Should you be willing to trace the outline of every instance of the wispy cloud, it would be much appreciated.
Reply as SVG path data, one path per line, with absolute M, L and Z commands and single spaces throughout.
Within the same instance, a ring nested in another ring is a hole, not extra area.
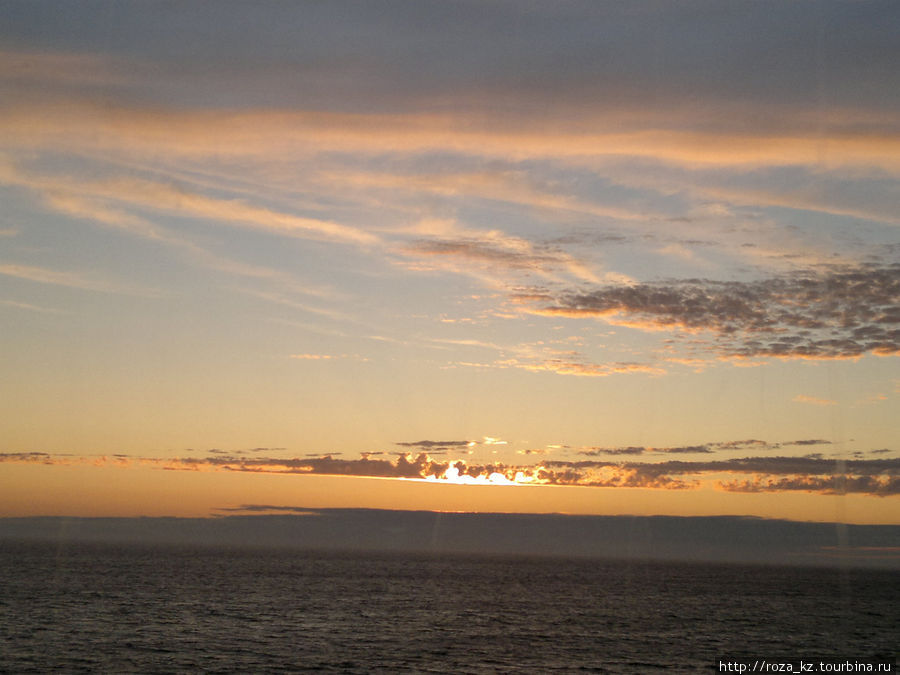
M 440 440 L 422 440 L 409 442 L 405 441 L 401 442 L 397 442 L 394 444 L 402 447 L 419 448 L 425 450 L 433 450 L 437 449 L 444 450 L 466 448 L 479 444 L 477 441 L 463 440 L 450 440 L 446 441 Z
M 424 173 L 355 172 L 351 170 L 322 172 L 321 179 L 330 182 L 349 186 L 357 190 L 366 189 L 389 190 L 412 194 L 428 193 L 444 197 L 467 199 L 474 197 L 504 202 L 530 208 L 544 209 L 549 212 L 583 214 L 624 221 L 640 221 L 649 218 L 666 218 L 663 213 L 646 208 L 639 210 L 598 203 L 560 193 L 559 186 L 542 185 L 526 172 L 512 169 L 502 170 L 495 171 Z
M 665 374 L 665 369 L 645 363 L 619 362 L 603 363 L 592 363 L 585 360 L 579 360 L 560 358 L 549 358 L 541 360 L 523 360 L 514 358 L 496 361 L 494 366 L 504 368 L 515 368 L 535 372 L 549 372 L 562 375 L 570 375 L 582 377 L 606 377 L 614 374 L 637 373 L 656 375 Z
M 138 295 L 156 297 L 160 293 L 147 289 L 141 289 L 123 284 L 84 275 L 76 272 L 56 270 L 37 266 L 12 263 L 0 263 L 0 274 L 10 277 L 38 283 L 96 292 L 117 294 Z
M 563 342 L 565 348 L 561 349 L 544 342 L 501 345 L 472 340 L 435 340 L 437 342 L 493 349 L 499 352 L 499 357 L 490 362 L 455 361 L 453 365 L 485 369 L 518 369 L 538 373 L 549 373 L 580 377 L 606 377 L 617 374 L 638 373 L 648 375 L 665 375 L 666 369 L 654 363 L 610 360 L 596 363 L 578 350 L 569 348 L 575 343 Z
M 712 442 L 694 445 L 665 447 L 639 446 L 615 447 L 605 447 L 595 446 L 578 450 L 578 454 L 587 456 L 622 455 L 641 455 L 647 453 L 682 454 L 708 454 L 719 450 L 734 451 L 752 450 L 757 452 L 761 451 L 778 449 L 783 445 L 809 445 L 825 443 L 829 441 L 804 441 L 788 443 L 772 443 L 756 439 L 739 440 Z
M 822 406 L 826 406 L 837 405 L 837 401 L 799 394 L 792 398 L 793 402 Z
M 126 181 L 134 194 L 119 190 L 120 183 L 115 181 L 88 182 L 64 176 L 50 176 L 26 172 L 8 162 L 0 164 L 0 182 L 29 188 L 42 196 L 44 204 L 54 211 L 98 225 L 127 233 L 174 250 L 191 262 L 205 268 L 229 275 L 262 283 L 276 290 L 263 290 L 242 286 L 238 292 L 342 321 L 348 318 L 330 306 L 319 306 L 297 300 L 296 296 L 334 301 L 335 292 L 298 278 L 290 272 L 230 258 L 195 242 L 182 232 L 177 232 L 143 215 L 140 211 L 149 207 L 154 189 L 168 190 L 181 194 L 176 188 L 145 182 Z M 228 201 L 219 201 L 223 208 L 228 208 Z
M 816 166 L 820 160 L 821 136 L 804 130 L 761 131 L 751 135 L 730 130 L 702 129 L 686 130 L 670 128 L 671 118 L 652 119 L 663 128 L 617 129 L 626 120 L 627 112 L 619 119 L 607 117 L 581 128 L 549 129 L 533 120 L 486 118 L 482 115 L 397 113 L 393 114 L 364 114 L 337 112 L 262 110 L 219 112 L 94 105 L 70 100 L 64 115 L 54 108 L 21 104 L 0 110 L 0 127 L 8 138 L 6 146 L 52 147 L 72 151 L 91 149 L 132 153 L 164 152 L 175 157 L 223 156 L 233 158 L 264 153 L 274 157 L 326 151 L 366 153 L 417 153 L 451 151 L 486 157 L 519 161 L 535 158 L 585 158 L 630 156 L 691 167 L 700 166 L 748 168 L 767 166 Z M 900 172 L 900 136 L 884 129 L 829 137 L 829 165 L 837 167 L 873 167 L 893 173 Z M 229 138 L 231 143 L 221 144 L 221 138 Z
M 134 214 L 116 210 L 110 203 L 126 207 L 164 212 L 208 221 L 304 238 L 335 241 L 362 245 L 378 243 L 377 237 L 373 234 L 351 226 L 322 219 L 289 213 L 251 204 L 241 199 L 225 199 L 213 197 L 175 185 L 134 177 L 117 177 L 104 180 L 86 181 L 70 176 L 26 173 L 8 163 L 0 168 L 0 180 L 6 184 L 17 185 L 41 192 L 47 197 L 49 206 L 78 215 L 98 219 L 108 224 L 125 224 L 132 227 L 138 226 L 149 232 L 146 220 Z
M 8 307 L 41 313 L 56 314 L 67 314 L 67 311 L 53 308 L 44 307 L 28 303 L 3 299 L 5 300 L 0 300 L 0 304 Z
M 571 268 L 578 264 L 571 256 L 560 251 L 539 250 L 531 243 L 522 239 L 507 237 L 501 239 L 495 236 L 490 239 L 420 240 L 404 248 L 403 252 L 413 256 L 467 260 L 480 264 L 505 267 L 516 270 L 529 270 L 537 272 L 551 271 L 556 268 Z M 588 276 L 587 271 L 581 271 L 582 276 Z

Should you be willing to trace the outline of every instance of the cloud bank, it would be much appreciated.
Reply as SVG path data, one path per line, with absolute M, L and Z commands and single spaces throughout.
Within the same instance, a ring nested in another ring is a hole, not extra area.
M 716 488 L 730 492 L 774 492 L 797 491 L 825 494 L 860 494 L 882 497 L 900 495 L 900 458 L 861 459 L 825 458 L 818 454 L 805 456 L 759 456 L 718 460 L 667 460 L 655 462 L 596 460 L 545 460 L 535 464 L 516 464 L 457 459 L 437 460 L 424 451 L 417 453 L 399 453 L 394 460 L 373 458 L 373 453 L 366 453 L 357 459 L 343 459 L 328 455 L 298 458 L 252 457 L 211 453 L 207 457 L 153 458 L 118 455 L 110 457 L 71 457 L 39 452 L 0 454 L 0 462 L 58 464 L 89 463 L 97 465 L 146 465 L 167 470 L 204 470 L 236 472 L 344 476 L 422 480 L 440 483 L 589 487 L 600 488 L 694 489 L 709 481 Z M 604 454 L 634 455 L 649 451 L 677 454 L 706 454 L 711 446 L 685 446 L 659 449 L 631 448 L 612 449 Z

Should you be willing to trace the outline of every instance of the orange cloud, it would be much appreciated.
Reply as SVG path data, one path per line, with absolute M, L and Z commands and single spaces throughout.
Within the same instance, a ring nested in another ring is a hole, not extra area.
M 629 156 L 688 166 L 752 167 L 769 166 L 820 166 L 822 137 L 809 131 L 744 133 L 717 130 L 689 131 L 656 126 L 630 131 L 616 131 L 621 120 L 599 118 L 595 124 L 571 125 L 565 130 L 519 119 L 489 119 L 461 114 L 367 114 L 282 110 L 212 111 L 100 106 L 68 99 L 63 106 L 18 104 L 0 110 L 0 124 L 6 147 L 51 148 L 58 150 L 99 150 L 169 157 L 215 157 L 270 156 L 328 151 L 414 153 L 442 150 L 517 160 L 540 157 L 593 158 L 604 156 Z M 833 167 L 870 167 L 893 173 L 900 173 L 900 135 L 882 130 L 838 133 L 828 137 L 828 164 Z
M 836 401 L 829 399 L 825 399 L 799 394 L 792 399 L 793 402 L 803 403 L 821 406 L 826 406 L 837 405 Z
M 138 230 L 141 235 L 162 239 L 160 228 L 155 228 L 144 219 L 110 206 L 108 201 L 130 207 L 163 211 L 179 215 L 308 238 L 329 240 L 358 244 L 374 244 L 379 240 L 375 235 L 360 229 L 327 220 L 299 216 L 253 205 L 238 199 L 218 199 L 169 184 L 134 178 L 122 178 L 94 181 L 87 181 L 69 176 L 42 175 L 23 172 L 10 164 L 0 164 L 0 181 L 29 188 L 46 195 L 50 206 L 73 215 L 96 219 L 106 224 Z

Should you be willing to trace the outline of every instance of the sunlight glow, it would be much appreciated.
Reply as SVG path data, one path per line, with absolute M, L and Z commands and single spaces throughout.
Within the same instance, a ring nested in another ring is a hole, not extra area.
M 459 464 L 465 469 L 465 464 L 453 462 L 443 474 L 439 475 L 433 474 L 426 476 L 424 480 L 432 482 L 473 485 L 496 485 L 505 486 L 546 484 L 547 480 L 538 477 L 542 467 L 535 467 L 533 473 L 527 473 L 523 471 L 517 471 L 512 478 L 500 472 L 483 473 L 475 476 L 460 471 Z

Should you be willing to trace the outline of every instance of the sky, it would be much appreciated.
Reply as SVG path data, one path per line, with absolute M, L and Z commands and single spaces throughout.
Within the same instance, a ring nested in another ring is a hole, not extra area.
M 0 515 L 202 516 L 246 505 L 619 515 L 746 515 L 816 521 L 900 524 L 900 328 L 900 6 L 895 2 L 425 2 L 0 2 L 0 463 Z

